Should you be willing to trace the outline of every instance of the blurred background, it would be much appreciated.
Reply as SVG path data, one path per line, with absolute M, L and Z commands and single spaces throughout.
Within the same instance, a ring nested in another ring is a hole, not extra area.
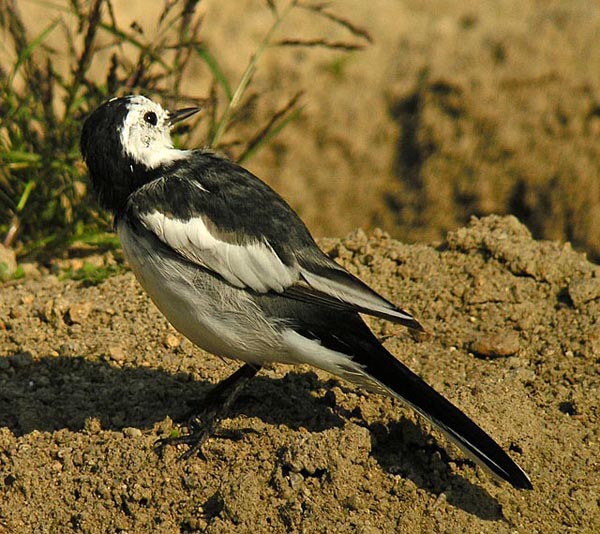
M 353 229 L 381 227 L 399 240 L 435 242 L 476 215 L 513 213 L 539 238 L 568 241 L 598 262 L 600 251 L 600 4 L 586 0 L 343 0 L 326 3 L 253 0 L 144 2 L 138 1 L 45 2 L 26 0 L 0 0 L 2 99 L 0 121 L 0 227 L 2 240 L 22 255 L 62 250 L 78 239 L 91 241 L 109 228 L 109 220 L 92 206 L 77 149 L 78 129 L 87 112 L 112 94 L 143 93 L 170 105 L 201 104 L 204 110 L 191 130 L 178 132 L 177 142 L 187 146 L 211 145 L 238 160 L 277 190 L 295 208 L 316 236 L 340 236 Z

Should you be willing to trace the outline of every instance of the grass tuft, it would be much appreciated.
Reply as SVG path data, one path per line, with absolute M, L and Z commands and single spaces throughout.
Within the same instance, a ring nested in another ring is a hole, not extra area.
M 70 268 L 63 270 L 60 276 L 61 280 L 67 280 L 81 281 L 83 286 L 88 287 L 97 285 L 101 283 L 111 276 L 124 272 L 124 265 L 117 263 L 100 266 L 95 265 L 90 262 L 85 262 L 81 268 L 75 269 Z
M 325 4 L 307 4 L 298 0 L 264 1 L 265 15 L 272 19 L 272 24 L 250 59 L 240 79 L 235 84 L 225 75 L 218 58 L 200 38 L 203 18 L 198 11 L 199 0 L 173 0 L 148 4 L 156 11 L 156 31 L 148 32 L 138 22 L 126 27 L 121 24 L 111 0 L 69 1 L 63 4 L 43 3 L 55 11 L 55 15 L 39 34 L 31 36 L 17 0 L 3 0 L 0 4 L 0 30 L 9 58 L 9 67 L 0 65 L 0 242 L 15 249 L 20 256 L 48 259 L 77 242 L 117 246 L 116 240 L 106 236 L 112 230 L 110 217 L 89 200 L 86 171 L 79 154 L 79 139 L 82 122 L 89 113 L 109 97 L 138 93 L 171 104 L 201 105 L 208 123 L 206 144 L 217 150 L 227 148 L 222 139 L 252 107 L 261 96 L 251 90 L 253 78 L 261 58 L 268 49 L 279 46 L 334 49 L 344 51 L 357 50 L 372 40 L 366 31 L 326 8 Z M 236 147 L 237 159 L 245 162 L 269 142 L 302 112 L 300 91 L 295 94 L 243 143 Z M 282 22 L 297 9 L 307 10 L 316 17 L 324 17 L 332 24 L 342 27 L 350 36 L 350 41 L 331 41 L 325 38 L 307 39 L 279 35 Z M 181 81 L 197 67 L 204 68 L 212 79 L 210 93 L 204 97 L 184 94 Z M 64 45 L 58 49 L 48 46 L 48 39 L 57 32 L 62 32 Z M 189 129 L 178 130 L 176 141 L 188 135 Z M 66 61 L 68 68 L 60 70 L 56 66 Z

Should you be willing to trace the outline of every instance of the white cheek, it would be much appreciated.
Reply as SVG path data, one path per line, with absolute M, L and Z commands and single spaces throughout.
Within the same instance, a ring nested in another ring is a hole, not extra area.
M 148 169 L 152 169 L 164 164 L 168 164 L 186 156 L 188 152 L 174 149 L 168 131 L 153 130 L 140 123 L 139 116 L 137 122 L 128 116 L 120 132 L 120 138 L 124 153 L 136 162 L 143 165 Z

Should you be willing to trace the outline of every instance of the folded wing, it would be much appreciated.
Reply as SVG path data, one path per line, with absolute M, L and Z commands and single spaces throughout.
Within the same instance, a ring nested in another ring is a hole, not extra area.
M 229 182 L 201 184 L 196 180 L 177 176 L 152 182 L 141 188 L 134 194 L 136 202 L 129 202 L 128 216 L 134 217 L 166 245 L 187 260 L 213 272 L 234 286 L 262 293 L 273 291 L 294 299 L 343 310 L 370 314 L 417 329 L 423 329 L 410 315 L 379 295 L 324 254 L 318 247 L 303 223 L 288 205 L 278 195 L 250 173 L 230 163 L 232 167 L 228 173 L 203 171 L 207 178 L 226 175 L 230 178 Z M 238 179 L 243 181 L 235 191 L 228 191 Z M 243 187 L 245 192 L 243 197 L 236 193 Z M 253 182 L 253 187 L 248 187 L 248 182 Z M 181 206 L 185 206 L 187 211 L 183 212 Z

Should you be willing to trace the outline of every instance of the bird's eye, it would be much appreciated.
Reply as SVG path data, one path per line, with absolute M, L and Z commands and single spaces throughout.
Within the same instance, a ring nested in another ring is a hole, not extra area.
M 144 118 L 145 122 L 146 122 L 154 126 L 157 124 L 158 120 L 156 113 L 152 112 L 149 112 L 145 113 Z

